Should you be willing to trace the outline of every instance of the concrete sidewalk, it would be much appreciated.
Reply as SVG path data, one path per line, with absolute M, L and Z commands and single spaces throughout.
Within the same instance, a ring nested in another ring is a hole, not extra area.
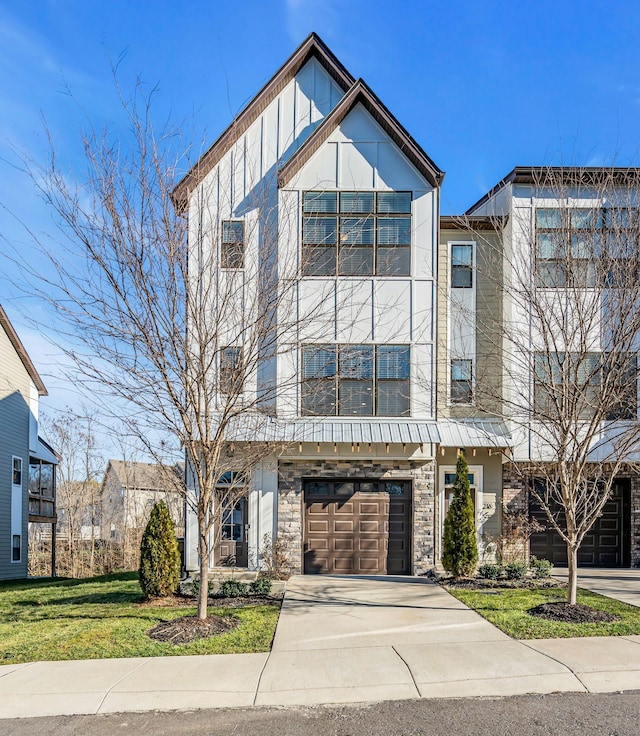
M 640 637 L 546 640 L 521 642 L 512 640 L 440 588 L 420 578 L 322 577 L 295 577 L 289 584 L 271 653 L 256 654 L 47 662 L 0 667 L 0 718 L 242 706 L 366 702 L 415 698 L 493 696 L 557 692 L 602 692 L 640 688 Z

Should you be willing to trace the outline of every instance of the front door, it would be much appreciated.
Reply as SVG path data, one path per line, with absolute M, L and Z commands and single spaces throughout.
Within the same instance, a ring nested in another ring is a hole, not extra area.
M 246 496 L 234 501 L 222 510 L 220 542 L 215 546 L 214 566 L 248 567 L 247 518 L 247 500 Z

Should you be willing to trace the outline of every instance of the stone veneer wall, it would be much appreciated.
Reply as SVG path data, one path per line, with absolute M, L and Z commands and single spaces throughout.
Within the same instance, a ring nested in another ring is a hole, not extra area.
M 288 459 L 279 461 L 278 498 L 278 536 L 287 540 L 291 550 L 292 574 L 302 573 L 303 547 L 303 514 L 302 479 L 315 477 L 332 478 L 343 478 L 400 479 L 412 481 L 412 555 L 413 575 L 423 574 L 434 566 L 435 461 L 390 460 L 386 462 L 360 459 L 351 460 L 335 459 L 302 460 Z
M 616 476 L 621 479 L 629 479 L 631 487 L 630 510 L 631 517 L 630 521 L 631 531 L 631 567 L 636 568 L 640 567 L 640 474 L 629 469 L 620 473 Z M 506 463 L 503 467 L 503 502 L 508 508 L 518 512 L 528 512 L 528 493 L 522 477 L 515 469 L 512 463 Z

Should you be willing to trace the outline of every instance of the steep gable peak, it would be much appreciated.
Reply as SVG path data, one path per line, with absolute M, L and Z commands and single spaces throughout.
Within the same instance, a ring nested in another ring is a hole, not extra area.
M 280 93 L 310 59 L 315 58 L 344 92 L 352 87 L 354 80 L 352 76 L 316 33 L 311 33 L 292 55 L 249 103 L 238 114 L 227 128 L 176 186 L 172 193 L 172 199 L 177 211 L 182 212 L 186 209 L 189 197 L 195 188 L 214 167 L 266 108 Z
M 405 156 L 418 171 L 432 186 L 437 187 L 443 182 L 444 174 L 398 121 L 364 81 L 359 77 L 344 96 L 313 133 L 293 155 L 281 169 L 278 175 L 278 183 L 280 187 L 285 186 L 313 155 L 353 109 L 360 103 L 397 146 Z

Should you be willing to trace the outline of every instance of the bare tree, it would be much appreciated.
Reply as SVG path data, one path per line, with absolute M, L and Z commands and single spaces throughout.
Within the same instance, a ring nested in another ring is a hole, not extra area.
M 289 217 L 278 200 L 277 185 L 256 176 L 252 194 L 243 205 L 243 224 L 220 226 L 220 211 L 209 204 L 230 197 L 234 170 L 228 171 L 229 181 L 204 182 L 198 191 L 199 205 L 195 210 L 172 192 L 187 161 L 180 137 L 172 130 L 155 131 L 149 102 L 138 89 L 133 99 L 123 101 L 130 125 L 129 136 L 92 133 L 83 140 L 87 175 L 73 184 L 53 151 L 46 166 L 27 161 L 27 171 L 56 218 L 61 234 L 56 243 L 34 236 L 54 275 L 44 268 L 31 272 L 39 282 L 38 293 L 55 308 L 60 338 L 89 392 L 107 397 L 106 407 L 122 418 L 132 436 L 142 441 L 148 453 L 161 464 L 181 449 L 186 456 L 187 500 L 197 517 L 200 576 L 199 618 L 206 618 L 210 556 L 220 538 L 224 515 L 246 491 L 246 482 L 257 462 L 274 452 L 273 416 L 276 396 L 276 361 L 297 344 L 299 326 L 324 311 L 321 297 L 303 315 L 296 305 L 299 269 L 295 252 L 290 263 L 277 248 L 279 230 L 297 227 L 295 211 Z M 215 199 L 207 187 L 220 193 Z
M 92 412 L 86 409 L 78 412 L 68 409 L 55 415 L 45 414 L 41 419 L 43 430 L 62 457 L 57 469 L 56 495 L 58 514 L 62 516 L 62 533 L 57 537 L 58 549 L 65 548 L 66 556 L 58 555 L 59 564 L 71 578 L 94 573 L 95 541 L 97 537 L 96 526 L 99 522 L 99 477 L 102 461 L 97 445 L 94 425 L 96 420 Z M 89 527 L 90 543 L 90 555 L 87 569 L 82 552 L 87 525 Z
M 474 231 L 479 244 L 477 270 L 484 269 L 485 279 L 499 273 L 494 283 L 502 298 L 501 313 L 477 319 L 478 342 L 488 346 L 493 360 L 500 355 L 500 375 L 484 369 L 479 360 L 475 381 L 475 407 L 509 421 L 514 441 L 512 463 L 551 524 L 566 544 L 569 570 L 568 603 L 576 604 L 578 551 L 585 537 L 603 511 L 616 478 L 633 459 L 640 436 L 638 420 L 638 350 L 640 346 L 640 211 L 638 207 L 638 172 L 630 169 L 540 169 L 531 188 L 531 206 L 513 207 L 509 219 L 495 218 L 494 225 L 499 237 L 475 229 L 473 218 L 465 219 L 466 227 Z

